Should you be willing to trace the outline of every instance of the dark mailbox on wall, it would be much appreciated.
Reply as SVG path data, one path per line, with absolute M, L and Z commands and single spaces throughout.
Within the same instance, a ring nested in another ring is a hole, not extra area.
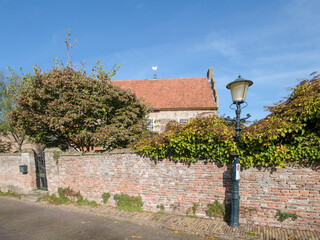
M 27 165 L 20 165 L 19 168 L 21 173 L 26 174 L 28 173 Z

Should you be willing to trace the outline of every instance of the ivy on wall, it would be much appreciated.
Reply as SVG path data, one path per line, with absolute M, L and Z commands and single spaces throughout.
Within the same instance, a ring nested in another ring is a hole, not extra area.
M 143 139 L 133 146 L 138 153 L 156 159 L 168 158 L 173 160 L 187 162 L 192 162 L 202 159 L 218 162 L 222 164 L 226 164 L 232 160 L 230 156 L 236 151 L 239 152 L 241 165 L 245 167 L 258 166 L 268 167 L 269 166 L 276 166 L 283 167 L 288 164 L 296 163 L 303 164 L 312 164 L 320 162 L 320 74 L 313 74 L 313 78 L 301 81 L 297 87 L 293 89 L 291 94 L 286 99 L 270 107 L 265 107 L 272 113 L 265 118 L 247 127 L 242 125 L 243 131 L 238 145 L 234 144 L 235 129 L 226 120 L 216 116 L 202 117 L 190 120 L 187 124 L 181 125 L 175 122 L 169 123 L 165 132 L 161 134 Z
M 233 141 L 234 131 L 232 127 L 227 125 L 226 121 L 216 116 L 208 116 L 210 117 L 205 117 L 193 119 L 184 125 L 181 125 L 175 122 L 169 122 L 166 131 L 159 135 L 144 139 L 134 145 L 134 147 L 138 153 L 148 156 L 155 159 L 169 158 L 176 161 L 193 162 L 198 160 L 196 159 L 206 159 L 209 161 L 216 161 L 225 164 L 230 160 L 229 155 L 237 149 Z

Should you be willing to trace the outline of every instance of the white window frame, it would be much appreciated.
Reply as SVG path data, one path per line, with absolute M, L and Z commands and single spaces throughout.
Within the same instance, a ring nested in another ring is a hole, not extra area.
M 179 124 L 185 124 L 190 120 L 188 118 L 179 118 Z
M 155 128 L 154 123 L 154 119 L 149 119 L 148 121 L 147 130 L 152 131 L 154 131 L 154 126 Z

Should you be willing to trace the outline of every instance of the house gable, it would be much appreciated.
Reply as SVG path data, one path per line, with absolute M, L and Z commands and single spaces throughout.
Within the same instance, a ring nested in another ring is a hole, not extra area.
M 149 116 L 150 122 L 153 130 L 161 132 L 165 130 L 165 126 L 170 120 L 174 120 L 180 123 L 184 123 L 188 120 L 195 117 L 200 116 L 217 115 L 218 111 L 218 98 L 215 79 L 213 77 L 213 69 L 211 68 L 207 72 L 207 77 L 172 78 L 168 79 L 156 79 L 134 80 L 113 80 L 112 83 L 117 86 L 123 89 L 128 89 L 138 97 L 144 99 L 145 104 L 151 104 L 153 111 Z
M 190 78 L 181 78 L 159 79 L 133 80 L 117 80 L 111 81 L 114 85 L 124 89 L 130 89 L 139 98 L 143 98 L 145 102 L 151 104 L 154 109 L 166 110 L 185 109 L 217 109 L 217 105 L 213 98 L 213 94 L 210 81 L 209 83 L 207 77 L 192 77 Z

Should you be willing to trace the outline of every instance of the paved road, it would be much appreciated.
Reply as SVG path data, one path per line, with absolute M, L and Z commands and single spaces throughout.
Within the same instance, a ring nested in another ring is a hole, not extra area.
M 177 239 L 186 240 L 204 239 L 193 235 L 162 229 L 152 226 L 140 225 L 125 221 L 120 221 L 110 218 L 68 211 L 54 206 L 43 206 L 42 204 L 24 201 L 12 198 L 0 197 L 0 240 L 30 240 L 47 239 L 51 240 L 88 239 L 93 240 L 97 239 L 112 240 L 146 239 L 155 240 L 173 240 Z

